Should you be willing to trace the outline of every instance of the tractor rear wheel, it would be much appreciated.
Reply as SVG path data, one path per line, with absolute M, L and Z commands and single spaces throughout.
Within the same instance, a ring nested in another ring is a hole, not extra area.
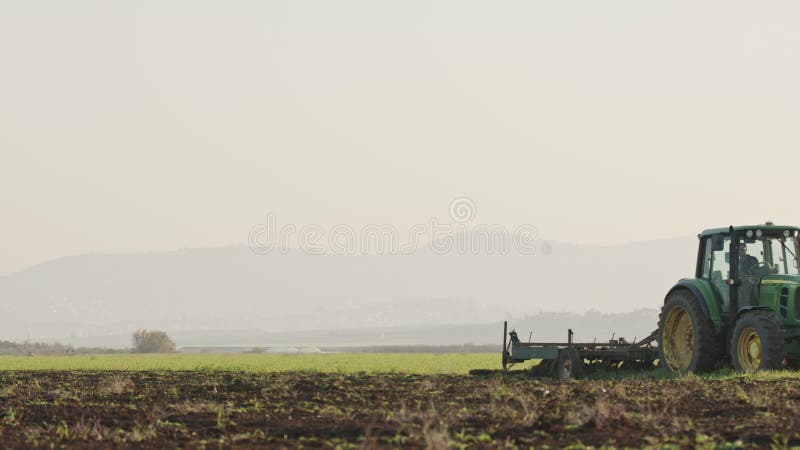
M 580 356 L 579 352 L 574 348 L 570 347 L 566 347 L 559 350 L 556 368 L 556 377 L 560 380 L 569 380 L 578 378 L 581 376 L 583 369 L 583 360 Z
M 722 356 L 721 344 L 710 319 L 704 312 L 700 306 L 699 301 L 692 293 L 684 289 L 680 289 L 672 292 L 668 295 L 660 315 L 658 333 L 658 345 L 661 364 L 669 370 L 681 374 L 690 372 L 697 373 L 707 372 L 715 368 Z
M 734 369 L 738 371 L 751 373 L 760 370 L 777 370 L 783 368 L 784 360 L 784 338 L 780 323 L 771 311 L 756 310 L 744 313 L 737 321 L 732 335 L 731 350 Z

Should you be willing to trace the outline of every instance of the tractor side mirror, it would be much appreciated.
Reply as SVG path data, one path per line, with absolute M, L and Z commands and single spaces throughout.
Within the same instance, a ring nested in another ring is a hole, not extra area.
M 712 251 L 722 251 L 724 248 L 724 237 L 721 235 L 716 235 L 712 237 Z

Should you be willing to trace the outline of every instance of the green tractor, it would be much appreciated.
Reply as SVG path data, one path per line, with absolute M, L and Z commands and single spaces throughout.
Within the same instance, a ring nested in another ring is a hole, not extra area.
M 709 371 L 732 364 L 735 370 L 745 372 L 798 367 L 800 360 L 800 271 L 798 237 L 800 229 L 790 226 L 777 226 L 769 222 L 763 225 L 730 227 L 706 230 L 699 235 L 699 247 L 695 278 L 680 280 L 667 294 L 660 314 L 657 340 L 662 365 L 672 371 L 680 373 Z

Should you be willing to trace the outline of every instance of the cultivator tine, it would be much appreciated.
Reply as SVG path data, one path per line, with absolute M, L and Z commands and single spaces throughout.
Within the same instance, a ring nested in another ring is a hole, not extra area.
M 504 321 L 503 336 L 502 359 L 502 366 L 503 370 L 507 370 L 507 321 Z

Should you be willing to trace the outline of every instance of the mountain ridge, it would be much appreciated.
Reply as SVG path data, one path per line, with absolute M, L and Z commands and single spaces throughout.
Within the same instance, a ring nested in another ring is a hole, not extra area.
M 49 339 L 65 336 L 99 336 L 149 327 L 171 330 L 206 328 L 257 328 L 278 332 L 293 329 L 346 329 L 367 326 L 397 326 L 458 324 L 546 310 L 621 312 L 659 306 L 666 291 L 677 279 L 691 275 L 695 265 L 696 237 L 636 242 L 618 246 L 589 246 L 565 243 L 552 243 L 553 254 L 519 255 L 439 255 L 422 251 L 407 255 L 309 255 L 297 250 L 282 254 L 257 255 L 243 245 L 129 254 L 83 254 L 53 259 L 0 278 L 0 338 L 22 337 L 29 331 Z

